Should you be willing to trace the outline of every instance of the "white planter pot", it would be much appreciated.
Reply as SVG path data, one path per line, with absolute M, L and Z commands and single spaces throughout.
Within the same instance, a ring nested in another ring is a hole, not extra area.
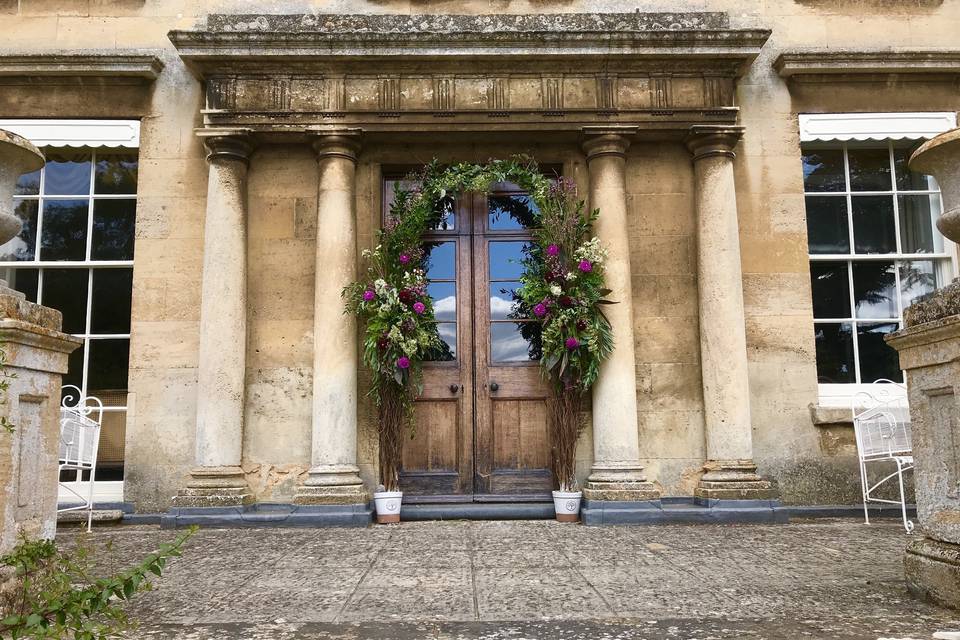
M 552 493 L 555 505 L 555 512 L 557 521 L 562 522 L 577 522 L 579 519 L 579 512 L 582 495 L 581 491 L 573 492 L 553 491 Z
M 401 506 L 403 493 L 400 491 L 385 491 L 373 493 L 377 516 L 377 522 L 381 524 L 388 523 L 398 523 L 400 519 Z

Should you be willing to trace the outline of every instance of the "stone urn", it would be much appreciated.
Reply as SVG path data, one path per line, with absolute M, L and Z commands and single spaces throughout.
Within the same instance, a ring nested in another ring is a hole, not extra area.
M 45 163 L 45 159 L 41 151 L 26 139 L 5 129 L 0 129 L 0 245 L 7 243 L 20 232 L 22 225 L 21 221 L 13 212 L 12 204 L 15 187 L 18 179 L 21 175 L 35 171 L 43 167 Z
M 887 340 L 899 353 L 901 366 L 907 374 L 915 464 L 914 475 L 918 518 L 923 535 L 909 542 L 904 558 L 906 583 L 912 593 L 951 607 L 960 608 L 960 279 L 928 298 L 904 310 L 904 329 L 888 336 Z M 953 129 L 926 142 L 911 156 L 910 169 L 935 176 L 941 188 L 944 212 L 937 226 L 944 235 L 955 242 L 960 241 L 960 129 Z
M 943 235 L 954 242 L 960 242 L 960 127 L 939 135 L 923 144 L 911 157 L 909 165 L 912 170 L 934 176 L 940 186 L 944 210 L 936 225 Z

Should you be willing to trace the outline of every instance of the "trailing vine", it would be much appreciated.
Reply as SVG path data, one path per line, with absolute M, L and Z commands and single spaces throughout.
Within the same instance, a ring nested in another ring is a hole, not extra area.
M 422 390 L 422 362 L 442 346 L 426 285 L 424 233 L 441 225 L 457 193 L 489 192 L 496 183 L 514 183 L 527 193 L 534 204 L 531 220 L 523 220 L 535 239 L 525 250 L 520 288 L 515 292 L 512 319 L 522 320 L 517 329 L 528 332 L 531 324 L 540 324 L 539 338 L 540 367 L 552 390 L 550 426 L 554 473 L 560 489 L 571 489 L 575 484 L 573 465 L 576 443 L 584 425 L 579 417 L 583 399 L 599 374 L 600 364 L 613 349 L 612 331 L 600 305 L 609 304 L 603 276 L 606 253 L 591 230 L 599 211 L 588 211 L 572 180 L 551 180 L 542 174 L 533 160 L 520 156 L 482 164 L 462 163 L 445 167 L 434 161 L 409 179 L 410 188 L 398 188 L 375 249 L 362 254 L 368 264 L 366 276 L 343 290 L 347 310 L 364 320 L 363 361 L 372 376 L 371 393 L 379 412 L 381 482 L 386 490 L 397 490 L 403 429 L 413 429 L 413 401 Z

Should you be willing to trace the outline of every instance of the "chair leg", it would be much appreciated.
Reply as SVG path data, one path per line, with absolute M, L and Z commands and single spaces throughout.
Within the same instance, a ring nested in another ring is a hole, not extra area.
M 861 489 L 862 495 L 865 524 L 869 524 L 868 499 L 869 491 L 866 468 L 866 463 L 862 460 L 859 461 L 861 481 Z
M 90 473 L 87 508 L 88 514 L 88 533 L 92 532 L 92 517 L 94 494 L 95 468 L 91 468 Z
M 900 502 L 903 522 L 905 529 L 908 534 L 912 532 L 914 525 L 907 517 L 905 501 L 905 496 L 903 478 L 903 466 L 898 458 L 896 462 L 898 474 L 900 497 Z

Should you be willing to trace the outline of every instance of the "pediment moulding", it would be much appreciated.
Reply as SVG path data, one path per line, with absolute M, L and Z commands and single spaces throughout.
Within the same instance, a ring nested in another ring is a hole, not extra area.
M 940 78 L 947 81 L 956 81 L 960 76 L 960 49 L 948 50 L 890 49 L 870 50 L 802 49 L 782 52 L 774 62 L 774 68 L 780 76 L 792 82 L 815 83 L 842 83 L 872 81 L 884 82 L 894 79 L 905 81 L 915 80 L 929 82 Z
M 490 117 L 500 121 L 496 126 L 529 129 L 531 124 L 569 129 L 604 123 L 669 123 L 676 119 L 684 129 L 691 122 L 736 122 L 735 81 L 758 55 L 770 31 L 730 29 L 725 13 L 629 14 L 445 15 L 210 15 L 205 30 L 173 31 L 168 35 L 186 64 L 206 85 L 205 123 L 210 126 L 234 126 L 277 131 L 332 122 L 367 130 L 453 126 L 491 127 Z

